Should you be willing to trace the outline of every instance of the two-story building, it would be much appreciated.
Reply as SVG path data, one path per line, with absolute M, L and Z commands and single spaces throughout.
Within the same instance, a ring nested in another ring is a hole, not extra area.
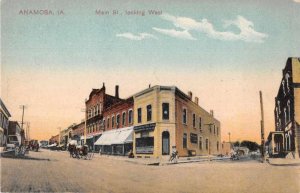
M 219 154 L 221 153 L 220 145 L 221 139 L 221 132 L 220 123 L 214 116 L 212 111 L 209 113 L 199 106 L 197 96 L 193 102 L 191 92 L 187 95 L 174 86 L 155 86 L 144 90 L 134 95 L 134 124 L 133 147 L 133 153 L 139 157 L 152 157 L 157 158 L 166 155 L 170 155 L 172 148 L 176 148 L 180 156 L 198 155 Z
M 121 155 L 126 155 L 132 148 L 133 121 L 133 96 L 118 102 L 107 108 L 105 110 L 103 114 L 103 131 L 102 135 L 95 144 L 100 149 L 102 153 L 106 154 Z
M 11 115 L 5 105 L 1 99 L 0 97 L 0 146 L 4 146 L 6 143 L 7 133 L 9 125 L 9 119 L 11 116 Z
M 300 130 L 299 126 L 300 120 L 300 58 L 288 58 L 285 68 L 282 71 L 282 78 L 279 87 L 277 95 L 275 98 L 275 106 L 274 110 L 275 126 L 275 131 L 271 132 L 268 137 L 269 154 L 274 156 L 280 154 L 284 156 L 291 152 L 293 155 L 299 157 L 300 151 Z

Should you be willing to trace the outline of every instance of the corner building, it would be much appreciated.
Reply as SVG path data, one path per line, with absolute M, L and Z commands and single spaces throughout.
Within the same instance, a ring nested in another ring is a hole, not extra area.
M 209 113 L 199 106 L 197 96 L 193 102 L 191 92 L 187 95 L 174 86 L 155 86 L 144 90 L 134 95 L 134 122 L 133 151 L 137 157 L 152 157 L 157 158 L 170 155 L 173 147 L 175 146 L 180 156 L 219 154 L 221 153 L 220 145 L 221 141 L 221 133 L 220 122 L 213 117 L 213 111 Z
M 300 119 L 300 58 L 288 58 L 285 68 L 282 71 L 282 78 L 279 87 L 277 95 L 275 98 L 274 119 L 275 121 L 275 131 L 271 132 L 268 137 L 268 141 L 269 147 L 268 151 L 271 156 L 278 156 L 280 157 L 288 155 L 290 152 L 294 158 L 299 158 L 300 152 L 300 125 L 299 127 Z

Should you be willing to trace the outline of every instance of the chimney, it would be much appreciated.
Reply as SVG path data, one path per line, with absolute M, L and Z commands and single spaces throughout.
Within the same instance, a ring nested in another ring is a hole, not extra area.
M 212 110 L 210 110 L 210 114 L 213 118 L 214 116 L 214 111 Z
M 189 99 L 192 100 L 192 92 L 190 91 L 189 90 L 188 95 Z
M 151 86 L 151 84 L 149 84 L 149 89 Z
M 115 87 L 115 97 L 118 98 L 119 98 L 119 86 L 117 84 Z
M 198 106 L 199 104 L 199 98 L 197 97 L 195 97 L 195 102 Z

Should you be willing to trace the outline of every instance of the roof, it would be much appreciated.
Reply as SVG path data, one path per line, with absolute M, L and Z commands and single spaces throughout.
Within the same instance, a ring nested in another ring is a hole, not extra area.
M 3 108 L 3 111 L 8 115 L 6 116 L 11 117 L 11 115 L 5 105 L 1 98 L 0 99 L 0 105 L 2 110 Z

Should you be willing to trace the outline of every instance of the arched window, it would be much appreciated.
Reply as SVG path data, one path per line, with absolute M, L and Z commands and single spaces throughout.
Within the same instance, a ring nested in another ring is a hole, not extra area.
M 282 83 L 282 87 L 284 95 L 286 95 L 285 88 L 285 81 L 283 79 Z
M 289 79 L 290 77 L 288 73 L 285 75 L 286 83 L 287 83 L 287 87 L 288 93 L 290 91 L 289 84 Z
M 280 106 L 280 101 L 277 101 L 278 106 L 278 110 L 279 114 L 281 113 Z
M 291 119 L 290 105 L 290 101 L 288 99 L 287 106 L 287 120 L 290 121 Z

